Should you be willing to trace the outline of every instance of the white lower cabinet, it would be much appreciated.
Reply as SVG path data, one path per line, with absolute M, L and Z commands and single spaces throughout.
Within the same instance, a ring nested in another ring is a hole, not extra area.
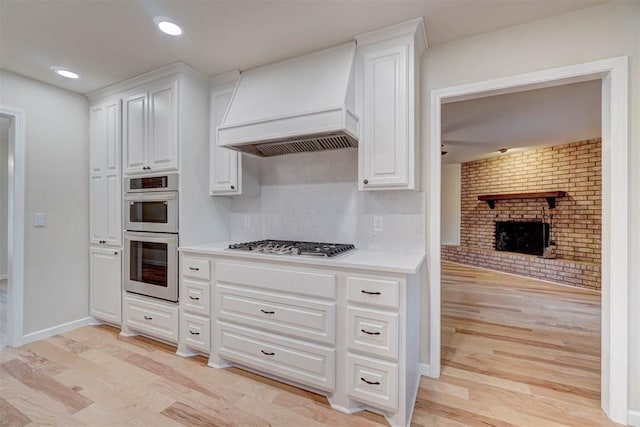
M 209 354 L 211 349 L 211 282 L 213 262 L 209 258 L 194 254 L 185 254 L 181 252 L 180 257 L 179 299 L 180 313 L 180 336 L 177 353 L 182 356 L 193 356 L 200 353 Z
M 375 357 L 383 357 L 392 360 L 397 360 L 399 347 L 398 342 L 398 313 L 391 313 L 356 307 L 352 306 L 348 306 L 347 310 L 348 324 L 348 348 L 352 351 L 356 351 L 371 355 Z
M 121 273 L 122 259 L 122 250 L 118 248 L 90 247 L 90 314 L 95 318 L 116 325 L 120 325 L 122 321 L 122 277 Z
M 210 317 L 210 283 L 198 282 L 185 278 L 182 281 L 181 291 L 180 294 L 181 306 L 185 311 L 190 313 L 199 314 L 208 318 Z
M 351 397 L 373 406 L 392 411 L 396 411 L 399 407 L 398 402 L 398 363 L 393 363 L 349 353 L 347 357 L 348 385 L 348 393 Z
M 283 336 L 219 321 L 215 331 L 216 349 L 219 356 L 267 373 L 318 389 L 330 391 L 334 389 L 335 377 L 335 349 L 331 347 L 320 346 L 306 341 L 296 340 Z
M 326 267 L 316 261 L 305 264 L 236 258 L 229 254 L 209 256 L 185 252 L 180 255 L 191 263 L 182 267 L 180 353 L 188 355 L 185 349 L 205 351 L 208 343 L 203 336 L 210 319 L 211 338 L 209 365 L 217 368 L 233 365 L 247 368 L 278 380 L 326 394 L 333 409 L 351 413 L 364 409 L 381 412 L 392 426 L 409 426 L 419 383 L 418 341 L 417 326 L 419 322 L 419 281 L 415 275 Z M 200 286 L 209 286 L 211 313 L 210 318 L 200 313 L 199 308 L 189 310 L 185 307 L 195 304 L 189 297 L 201 298 L 205 293 Z M 193 277 L 209 271 L 209 276 Z M 201 263 L 206 258 L 210 264 Z
M 184 311 L 180 311 L 180 342 L 188 347 L 208 354 L 211 346 L 210 319 L 206 317 L 190 314 Z
M 179 334 L 178 313 L 178 308 L 177 304 L 127 293 L 124 298 L 124 322 L 123 335 L 132 335 L 131 330 L 145 334 L 173 343 L 177 343 Z
M 217 283 L 216 288 L 216 312 L 219 319 L 235 322 L 293 336 L 297 338 L 317 341 L 332 345 L 335 341 L 335 302 L 329 302 L 297 297 L 288 294 L 260 291 L 239 286 Z

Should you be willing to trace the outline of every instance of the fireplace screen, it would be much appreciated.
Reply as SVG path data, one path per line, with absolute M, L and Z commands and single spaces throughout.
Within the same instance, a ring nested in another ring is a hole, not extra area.
M 527 222 L 513 221 L 495 221 L 495 249 L 499 251 L 506 251 L 537 255 L 542 255 L 549 240 L 549 224 L 538 221 Z

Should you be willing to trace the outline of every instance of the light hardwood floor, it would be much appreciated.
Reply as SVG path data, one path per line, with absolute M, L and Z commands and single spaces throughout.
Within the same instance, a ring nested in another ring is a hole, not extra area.
M 414 426 L 581 426 L 612 425 L 599 408 L 599 294 L 446 263 L 443 268 L 443 374 L 439 380 L 423 378 L 413 418 Z M 143 338 L 119 338 L 115 328 L 100 326 L 82 328 L 19 348 L 0 351 L 0 425 L 118 425 L 301 426 L 381 426 L 387 424 L 382 416 L 366 412 L 348 416 L 331 409 L 323 397 L 233 368 L 222 370 L 207 368 L 205 357 L 186 359 L 175 356 L 174 348 Z

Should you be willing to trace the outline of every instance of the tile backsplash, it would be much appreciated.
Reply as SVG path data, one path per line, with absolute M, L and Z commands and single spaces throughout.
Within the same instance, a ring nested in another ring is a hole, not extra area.
M 256 197 L 243 196 L 233 197 L 231 205 L 231 241 L 242 241 L 265 238 L 350 243 L 362 249 L 421 250 L 424 246 L 424 222 L 425 200 L 424 193 L 409 191 L 386 191 L 358 192 L 357 187 L 357 149 L 344 149 L 333 151 L 294 154 L 262 159 L 261 195 Z M 383 232 L 373 232 L 373 216 L 381 216 L 383 220 Z M 245 227 L 248 214 L 249 225 Z

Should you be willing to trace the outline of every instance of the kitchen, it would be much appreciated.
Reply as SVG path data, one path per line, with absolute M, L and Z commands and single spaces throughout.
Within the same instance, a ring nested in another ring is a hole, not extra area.
M 356 175 L 359 170 L 356 150 L 348 148 L 332 152 L 297 154 L 295 166 L 286 160 L 287 156 L 260 159 L 262 187 L 260 196 L 210 197 L 208 145 L 209 141 L 208 116 L 201 111 L 208 109 L 208 88 L 203 97 L 201 90 L 189 95 L 203 98 L 195 101 L 206 107 L 191 110 L 188 114 L 180 108 L 178 112 L 180 126 L 175 132 L 191 132 L 187 136 L 179 135 L 179 140 L 205 140 L 204 146 L 191 152 L 180 152 L 178 158 L 198 167 L 180 169 L 181 201 L 183 206 L 191 203 L 201 208 L 178 212 L 184 221 L 179 230 L 181 239 L 185 238 L 189 245 L 224 240 L 236 243 L 272 238 L 324 241 L 355 244 L 359 253 L 367 248 L 380 249 L 381 243 L 390 243 L 396 250 L 405 246 L 420 250 L 425 238 L 424 194 L 417 192 L 357 192 L 355 186 L 363 186 L 365 177 Z M 56 312 L 46 319 L 48 311 L 45 302 L 32 301 L 35 288 L 27 286 L 25 297 L 31 302 L 24 307 L 26 311 L 41 312 L 41 316 L 25 313 L 25 331 L 33 333 L 82 318 L 81 315 L 66 317 Z M 74 302 L 76 312 L 82 312 L 82 301 L 88 301 L 87 290 L 76 285 L 79 302 Z M 48 211 L 49 226 L 55 225 L 56 218 L 53 210 L 32 205 L 30 212 Z M 306 193 L 309 201 L 309 206 L 293 203 L 287 196 L 298 198 Z M 52 228 L 28 229 L 36 238 Z M 89 155 L 85 147 L 84 151 L 75 151 L 79 164 L 86 163 L 81 157 Z M 428 69 L 435 66 L 424 59 L 422 72 L 428 75 Z M 79 123 L 78 132 L 89 134 L 86 124 Z M 428 104 L 428 95 L 422 91 L 422 106 Z M 137 93 L 130 93 L 130 99 L 135 109 Z M 32 267 L 25 272 L 32 281 L 35 274 Z M 423 191 L 427 188 L 425 176 L 419 179 Z M 88 219 L 80 218 L 76 224 L 84 224 L 89 229 Z M 375 219 L 379 231 L 373 231 L 374 217 L 383 217 L 382 221 Z M 216 224 L 225 223 L 227 230 L 216 230 Z M 294 187 L 295 182 L 303 182 L 308 188 Z M 4 98 L 2 104 L 12 105 L 9 98 Z M 183 102 L 183 92 L 180 86 L 179 102 Z M 190 221 L 188 215 L 203 215 Z M 52 295 L 50 302 L 59 300 L 59 296 Z M 60 164 L 66 164 L 69 160 L 60 158 Z M 155 165 L 140 164 L 141 168 Z M 199 190 L 185 192 L 185 188 Z M 56 159 L 56 154 L 52 153 L 51 160 Z M 242 167 L 243 179 L 247 175 Z M 327 213 L 320 213 L 323 206 Z M 46 147 L 43 153 L 51 153 Z M 311 221 L 299 221 L 309 217 Z M 124 162 L 123 169 L 130 167 Z M 35 281 L 45 282 L 44 278 Z M 154 93 L 151 87 L 148 93 Z M 422 361 L 429 361 L 423 356 Z

